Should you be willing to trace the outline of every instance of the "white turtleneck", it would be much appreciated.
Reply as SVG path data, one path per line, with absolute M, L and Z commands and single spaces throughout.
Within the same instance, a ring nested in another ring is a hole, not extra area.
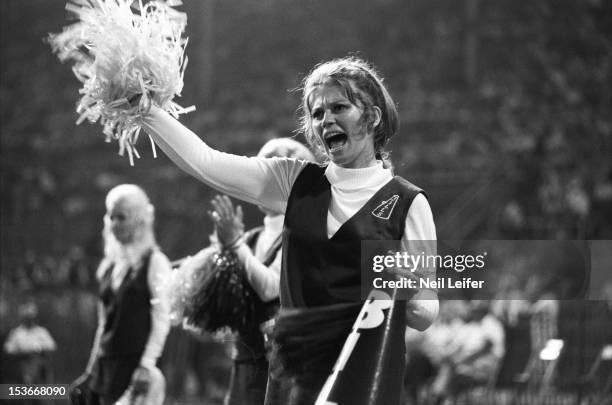
M 157 107 L 153 107 L 144 122 L 144 128 L 159 146 L 177 166 L 209 186 L 238 199 L 261 206 L 271 211 L 284 213 L 292 186 L 298 175 L 309 162 L 288 158 L 268 158 L 239 156 L 218 151 L 209 147 L 194 133 Z M 382 167 L 382 163 L 378 162 L 375 166 L 357 169 L 344 169 L 330 162 L 325 174 L 331 185 L 332 196 L 327 219 L 328 236 L 332 236 L 345 221 L 353 215 L 387 182 L 392 178 L 391 171 Z M 414 200 L 407 214 L 403 242 L 411 240 L 435 240 L 436 236 L 432 213 L 426 198 L 420 194 Z M 431 323 L 439 311 L 436 292 L 421 290 L 412 302 L 423 303 L 415 306 L 414 316 L 419 319 L 423 317 Z M 418 330 L 423 328 L 423 324 L 415 326 Z
M 327 223 L 328 238 L 332 236 L 340 226 L 356 213 L 380 188 L 393 178 L 391 170 L 383 168 L 382 162 L 378 161 L 376 165 L 365 168 L 353 169 L 346 169 L 331 163 L 327 167 L 325 174 L 331 185 L 332 196 L 328 214 Z M 404 239 L 409 240 L 436 240 L 436 235 L 432 212 L 426 199 L 423 195 L 419 194 L 413 202 L 407 214 Z

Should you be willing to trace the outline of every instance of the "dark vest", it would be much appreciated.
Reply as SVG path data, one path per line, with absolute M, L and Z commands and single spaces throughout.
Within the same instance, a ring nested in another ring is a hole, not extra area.
M 133 356 L 140 356 L 143 352 L 151 330 L 151 297 L 147 278 L 151 252 L 149 252 L 143 259 L 139 269 L 130 268 L 118 289 L 114 291 L 111 286 L 111 277 L 114 264 L 110 265 L 102 278 L 100 288 L 100 297 L 103 304 L 106 317 L 106 321 L 100 344 L 100 357 Z
M 403 236 L 406 216 L 413 200 L 422 190 L 400 177 L 394 177 L 375 193 L 361 209 L 345 222 L 331 238 L 327 238 L 327 218 L 331 197 L 331 186 L 324 173 L 326 168 L 313 164 L 308 164 L 298 176 L 292 188 L 286 209 L 283 237 L 283 254 L 280 292 L 281 306 L 285 308 L 302 307 L 312 307 L 342 303 L 364 301 L 361 297 L 361 240 L 400 240 Z

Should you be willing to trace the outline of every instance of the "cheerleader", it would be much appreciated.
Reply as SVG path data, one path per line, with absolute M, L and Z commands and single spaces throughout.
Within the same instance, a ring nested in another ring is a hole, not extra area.
M 91 7 L 90 2 L 78 1 L 79 7 L 70 7 L 82 20 L 51 40 L 61 59 L 75 61 L 75 74 L 84 85 L 79 106 L 80 120 L 100 121 L 108 138 L 118 138 L 121 152 L 127 150 L 130 160 L 138 154 L 133 147 L 141 127 L 178 166 L 204 183 L 227 195 L 284 215 L 282 260 L 279 291 L 281 308 L 274 332 L 279 374 L 292 377 L 290 404 L 336 403 L 365 404 L 399 404 L 405 360 L 404 325 L 423 331 L 431 324 L 438 311 L 437 291 L 427 289 L 413 289 L 407 300 L 391 301 L 388 294 L 375 291 L 365 299 L 361 290 L 361 241 L 401 241 L 401 249 L 410 251 L 410 241 L 435 241 L 436 235 L 432 212 L 423 191 L 403 178 L 394 175 L 385 146 L 398 130 L 399 118 L 395 104 L 378 73 L 366 61 L 351 57 L 320 63 L 305 77 L 302 88 L 301 127 L 311 146 L 327 158 L 323 166 L 295 158 L 244 157 L 215 151 L 173 117 L 188 110 L 180 108 L 171 100 L 182 90 L 185 16 L 167 7 L 177 2 L 156 2 L 139 14 L 129 12 L 130 0 L 104 3 L 104 7 Z M 331 385 L 341 373 L 346 388 L 338 390 Z M 424 243 L 425 254 L 432 254 L 433 244 Z M 435 271 L 423 269 L 423 277 L 435 277 Z M 402 276 L 412 278 L 412 272 L 404 271 Z
M 220 243 L 236 255 L 239 265 L 243 267 L 248 282 L 258 297 L 255 316 L 256 320 L 249 329 L 237 331 L 232 350 L 233 365 L 229 387 L 224 405 L 263 405 L 266 392 L 268 373 L 267 344 L 273 323 L 273 318 L 278 309 L 279 285 L 281 266 L 281 236 L 284 220 L 284 214 L 261 207 L 261 211 L 265 214 L 263 225 L 245 232 L 242 220 L 242 211 L 240 207 L 234 208 L 230 199 L 226 196 L 216 196 L 212 202 L 213 209 L 209 214 L 215 225 L 216 234 Z M 266 158 L 275 156 L 297 158 L 307 161 L 314 161 L 314 156 L 303 144 L 288 138 L 279 138 L 268 141 L 256 156 Z M 279 391 L 281 387 L 275 386 L 274 390 Z
M 99 283 L 98 326 L 86 371 L 73 385 L 72 402 L 79 404 L 113 404 L 121 398 L 121 403 L 133 403 L 162 404 L 164 397 L 164 378 L 156 367 L 156 363 L 162 352 L 170 326 L 167 302 L 160 289 L 161 283 L 169 276 L 171 269 L 169 261 L 156 244 L 153 231 L 154 209 L 144 191 L 136 185 L 124 184 L 111 189 L 106 198 L 106 213 L 104 217 L 104 257 L 99 266 L 96 275 Z
M 393 175 L 385 146 L 398 129 L 399 117 L 394 103 L 380 77 L 372 67 L 362 60 L 352 57 L 329 61 L 316 66 L 303 81 L 301 128 L 312 146 L 326 155 L 328 161 L 322 166 L 299 159 L 281 158 L 243 157 L 220 152 L 209 147 L 196 135 L 160 109 L 152 106 L 144 120 L 144 128 L 166 154 L 180 167 L 204 183 L 228 195 L 285 215 L 283 238 L 283 257 L 280 281 L 280 296 L 281 308 L 307 311 L 342 304 L 360 302 L 360 241 L 365 240 L 400 240 L 404 243 L 413 240 L 436 240 L 435 228 L 430 207 L 422 191 L 404 179 Z M 293 404 L 313 404 L 333 365 L 341 350 L 340 346 L 330 350 L 335 353 L 307 370 L 299 369 L 293 375 L 291 400 Z M 429 290 L 420 290 L 406 303 L 407 325 L 418 330 L 426 330 L 438 312 L 437 292 Z M 405 350 L 402 335 L 393 337 L 394 358 L 390 360 L 389 375 L 377 375 L 389 388 L 386 403 L 398 403 L 402 384 Z M 381 202 L 398 195 L 389 216 L 372 215 Z M 360 392 L 359 380 L 355 380 L 355 391 Z M 293 328 L 297 336 L 305 331 Z M 285 368 L 293 366 L 285 361 Z

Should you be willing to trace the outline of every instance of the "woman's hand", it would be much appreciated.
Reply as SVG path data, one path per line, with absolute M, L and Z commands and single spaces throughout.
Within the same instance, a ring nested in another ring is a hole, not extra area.
M 87 390 L 87 386 L 91 377 L 91 375 L 89 372 L 85 372 L 70 384 L 69 389 L 70 392 L 77 390 L 83 391 L 82 390 Z
M 138 366 L 132 374 L 131 385 L 132 392 L 134 396 L 145 395 L 147 394 L 151 381 L 151 375 L 150 370 L 143 366 Z
M 216 231 L 219 241 L 224 247 L 231 248 L 239 244 L 244 233 L 243 213 L 241 206 L 237 206 L 235 210 L 229 197 L 218 195 L 210 202 L 214 210 L 207 212 L 215 225 Z

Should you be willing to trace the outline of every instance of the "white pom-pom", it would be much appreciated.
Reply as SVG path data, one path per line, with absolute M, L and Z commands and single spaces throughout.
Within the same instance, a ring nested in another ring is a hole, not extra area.
M 183 35 L 186 24 L 186 14 L 171 8 L 181 4 L 179 0 L 151 1 L 145 4 L 131 0 L 71 0 L 65 7 L 78 18 L 77 22 L 64 28 L 63 32 L 49 35 L 49 42 L 61 61 L 73 61 L 73 73 L 83 85 L 79 92 L 81 96 L 76 109 L 80 115 L 77 124 L 87 120 L 93 123 L 100 121 L 107 141 L 118 140 L 121 156 L 126 150 L 133 165 L 133 156 L 139 157 L 135 145 L 143 120 L 152 104 L 158 106 L 176 117 L 180 114 L 194 111 L 195 107 L 183 108 L 173 101 L 175 96 L 180 96 L 183 85 L 183 76 L 187 61 L 184 53 L 187 42 Z M 141 95 L 137 106 L 127 101 L 134 99 Z

